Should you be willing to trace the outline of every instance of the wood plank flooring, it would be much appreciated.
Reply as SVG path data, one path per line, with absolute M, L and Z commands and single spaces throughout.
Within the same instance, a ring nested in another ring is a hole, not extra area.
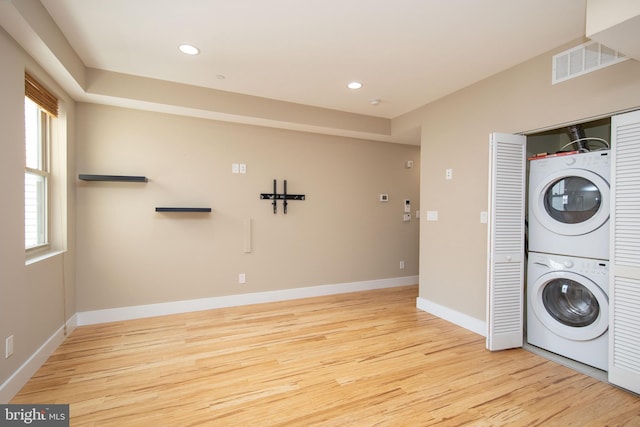
M 379 290 L 80 327 L 73 332 L 12 401 L 12 403 L 70 403 L 71 426 L 429 426 L 433 425 L 512 426 L 640 426 L 640 398 L 522 349 L 494 352 L 485 351 L 484 338 L 416 309 L 417 285 Z

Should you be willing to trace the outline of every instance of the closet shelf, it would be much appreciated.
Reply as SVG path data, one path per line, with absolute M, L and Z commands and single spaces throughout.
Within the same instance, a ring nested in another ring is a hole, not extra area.
M 213 210 L 210 208 L 188 207 L 156 207 L 155 210 L 157 212 L 210 212 Z
M 116 175 L 105 175 L 83 174 L 79 174 L 79 179 L 85 181 L 102 181 L 133 182 L 148 182 L 148 178 L 145 176 L 138 176 Z

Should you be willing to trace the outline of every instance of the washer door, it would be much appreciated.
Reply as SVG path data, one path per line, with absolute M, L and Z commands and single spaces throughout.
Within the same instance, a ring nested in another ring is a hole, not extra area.
M 604 224 L 609 219 L 609 209 L 610 191 L 609 184 L 598 174 L 583 169 L 567 169 L 549 175 L 535 190 L 536 199 L 532 207 L 534 215 L 543 226 L 556 234 L 574 236 L 590 233 Z
M 550 331 L 563 338 L 579 341 L 593 340 L 603 334 L 608 328 L 608 299 L 606 295 L 598 285 L 583 276 L 570 272 L 558 271 L 545 274 L 533 283 L 529 293 L 534 313 L 540 322 Z

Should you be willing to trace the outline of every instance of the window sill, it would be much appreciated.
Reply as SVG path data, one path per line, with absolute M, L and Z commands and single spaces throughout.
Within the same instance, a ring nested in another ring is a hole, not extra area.
M 37 255 L 31 256 L 25 260 L 25 266 L 31 265 L 59 255 L 63 254 L 67 251 L 65 250 L 53 250 L 38 254 Z

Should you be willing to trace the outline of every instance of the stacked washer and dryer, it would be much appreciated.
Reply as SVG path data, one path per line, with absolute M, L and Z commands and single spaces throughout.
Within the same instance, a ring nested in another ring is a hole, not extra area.
M 527 314 L 527 343 L 602 370 L 608 370 L 608 310 L 610 165 L 609 150 L 588 151 L 584 149 L 576 152 L 531 158 L 529 177 L 528 233 Z

